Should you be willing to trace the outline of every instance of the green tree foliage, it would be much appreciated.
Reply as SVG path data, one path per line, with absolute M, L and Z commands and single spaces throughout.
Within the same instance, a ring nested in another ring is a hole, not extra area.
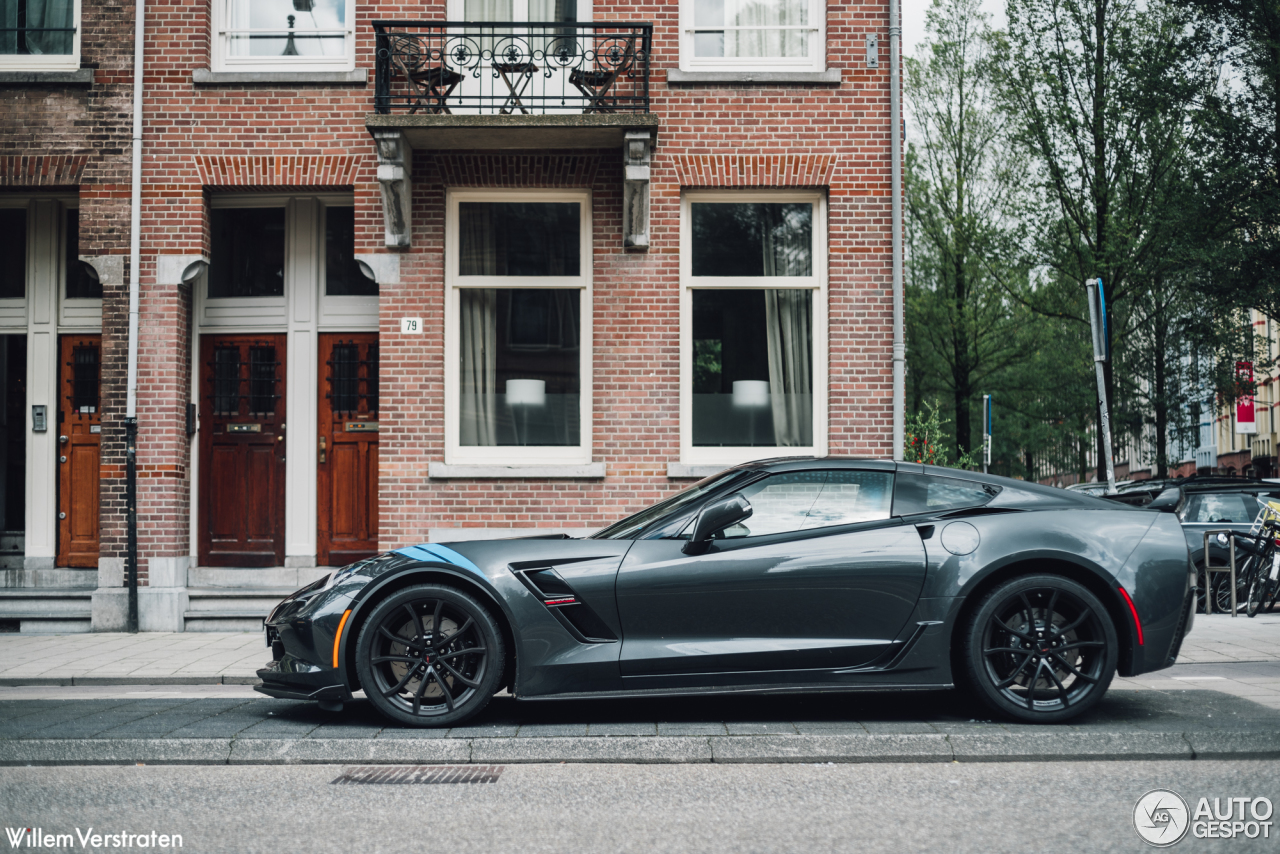
M 994 100 L 996 38 L 977 0 L 936 0 L 925 18 L 929 38 L 918 57 L 906 61 L 906 96 L 913 120 L 914 140 L 907 159 L 907 196 L 910 236 L 909 282 L 907 288 L 910 365 L 915 412 L 920 413 L 924 396 L 946 395 L 953 420 L 952 454 L 965 458 L 976 442 L 973 415 L 983 393 L 1001 388 L 1001 376 L 1024 356 L 1028 346 L 1019 328 L 1027 313 L 1011 301 L 1000 281 L 1001 275 L 1026 278 L 1012 233 L 1017 228 L 1021 189 L 1026 183 L 1025 159 L 1007 143 L 1007 122 Z

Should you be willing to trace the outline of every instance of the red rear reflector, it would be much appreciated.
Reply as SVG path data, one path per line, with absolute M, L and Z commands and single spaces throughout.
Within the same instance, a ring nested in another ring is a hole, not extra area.
M 1132 615 L 1137 632 L 1138 638 L 1138 642 L 1141 646 L 1144 643 L 1142 626 L 1135 606 L 1126 589 L 1120 586 L 1119 590 L 1127 604 Z

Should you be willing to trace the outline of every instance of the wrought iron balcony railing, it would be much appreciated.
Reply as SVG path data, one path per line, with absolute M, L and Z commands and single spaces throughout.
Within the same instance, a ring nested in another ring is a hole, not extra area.
M 528 114 L 641 113 L 649 112 L 649 64 L 653 26 L 648 23 L 529 23 L 376 21 L 375 111 L 379 113 Z

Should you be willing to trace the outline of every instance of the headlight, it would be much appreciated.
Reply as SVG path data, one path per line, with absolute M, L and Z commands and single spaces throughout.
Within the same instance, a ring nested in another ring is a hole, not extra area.
M 369 560 L 365 559 L 348 565 L 333 572 L 328 578 L 322 589 L 323 590 L 329 590 L 345 578 L 349 576 L 366 564 Z

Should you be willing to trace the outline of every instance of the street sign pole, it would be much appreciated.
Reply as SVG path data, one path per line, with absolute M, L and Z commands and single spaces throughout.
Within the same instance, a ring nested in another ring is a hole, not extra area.
M 1096 377 L 1098 392 L 1100 419 L 1100 428 L 1102 432 L 1104 460 L 1109 494 L 1115 494 L 1116 490 L 1107 398 L 1106 394 L 1104 365 L 1108 358 L 1108 338 L 1106 328 L 1105 296 L 1101 279 L 1090 279 L 1086 281 L 1092 333 Z
M 991 419 L 991 394 L 983 395 L 983 474 L 988 473 L 988 469 L 991 461 L 991 443 L 992 445 L 991 430 L 992 426 Z

